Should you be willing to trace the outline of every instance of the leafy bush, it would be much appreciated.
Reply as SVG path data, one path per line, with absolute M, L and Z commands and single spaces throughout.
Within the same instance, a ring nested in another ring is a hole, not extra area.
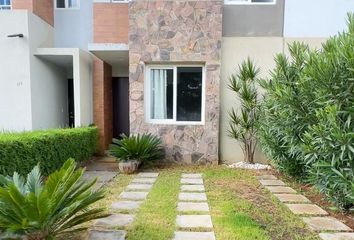
M 0 230 L 6 233 L 18 235 L 20 237 L 26 236 L 26 239 L 51 239 L 61 234 L 82 230 L 85 228 L 72 228 L 88 221 L 106 216 L 101 209 L 89 208 L 91 205 L 104 197 L 103 191 L 91 191 L 96 180 L 86 183 L 82 181 L 83 169 L 76 170 L 76 164 L 73 159 L 69 159 L 64 164 L 61 169 L 51 174 L 43 185 L 43 179 L 38 165 L 29 173 L 26 180 L 15 172 L 12 177 L 6 177 L 0 174 Z
M 348 209 L 354 206 L 354 124 L 352 120 L 354 116 L 354 14 L 348 14 L 349 30 L 330 39 L 324 44 L 322 50 L 309 50 L 308 46 L 299 43 L 295 43 L 289 47 L 290 53 L 290 60 L 284 55 L 277 55 L 276 60 L 276 68 L 272 73 L 270 81 L 264 81 L 260 84 L 265 88 L 266 94 L 262 109 L 260 133 L 260 142 L 264 151 L 277 165 L 280 169 L 293 176 L 309 181 L 314 184 L 342 209 Z
M 84 128 L 62 129 L 57 129 L 42 131 L 38 131 L 19 133 L 6 133 L 0 134 L 0 174 L 11 175 L 16 171 L 20 174 L 24 175 L 31 171 L 33 167 L 40 163 L 42 173 L 46 175 L 60 168 L 65 161 L 69 158 L 73 158 L 80 162 L 88 159 L 96 152 L 98 137 L 97 129 L 94 127 L 82 127 Z
M 230 78 L 229 88 L 236 94 L 241 104 L 241 113 L 238 115 L 234 108 L 229 112 L 230 124 L 229 136 L 236 140 L 240 141 L 242 143 L 241 147 L 244 154 L 244 161 L 250 163 L 254 163 L 254 155 L 257 144 L 256 134 L 257 130 L 256 126 L 258 122 L 259 114 L 259 110 L 258 95 L 256 87 L 256 82 L 258 81 L 259 69 L 255 67 L 252 61 L 249 59 L 243 62 L 239 67 L 238 73 L 232 75 Z
M 142 134 L 127 136 L 123 134 L 121 139 L 113 139 L 113 144 L 110 145 L 110 153 L 117 158 L 118 162 L 119 161 L 127 162 L 125 161 L 135 160 L 139 161 L 143 163 L 147 163 L 162 158 L 162 153 L 161 140 L 157 137 L 151 134 Z

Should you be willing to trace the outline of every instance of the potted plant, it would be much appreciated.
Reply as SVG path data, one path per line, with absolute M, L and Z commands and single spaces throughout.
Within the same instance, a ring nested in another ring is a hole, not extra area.
M 162 153 L 161 140 L 157 137 L 151 134 L 139 134 L 135 135 L 127 136 L 123 134 L 120 139 L 112 139 L 113 144 L 110 145 L 110 153 L 116 158 L 119 163 L 119 169 L 122 173 L 129 174 L 136 172 L 140 164 L 144 163 L 148 163 L 155 160 L 162 158 Z

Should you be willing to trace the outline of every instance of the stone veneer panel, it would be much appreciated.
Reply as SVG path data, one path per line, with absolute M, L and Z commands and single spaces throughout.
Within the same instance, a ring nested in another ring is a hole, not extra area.
M 160 136 L 165 146 L 167 160 L 182 162 L 204 164 L 208 163 L 218 164 L 219 101 L 220 63 L 222 33 L 222 0 L 195 1 L 157 1 L 135 0 L 130 3 L 129 18 L 130 96 L 130 121 L 131 133 L 140 133 L 149 132 Z M 144 76 L 145 64 L 160 63 L 164 64 L 173 63 L 205 63 L 206 74 L 205 99 L 205 125 L 159 125 L 146 123 L 144 113 Z

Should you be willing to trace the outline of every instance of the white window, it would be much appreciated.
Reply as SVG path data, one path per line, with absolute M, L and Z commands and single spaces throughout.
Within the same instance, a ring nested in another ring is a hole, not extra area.
M 231 4 L 238 5 L 264 5 L 275 4 L 276 2 L 276 0 L 224 0 L 225 4 L 228 4 L 233 5 Z
M 145 92 L 145 110 L 147 122 L 159 124 L 181 124 L 185 125 L 200 124 L 204 123 L 204 111 L 205 106 L 204 101 L 205 83 L 205 71 L 203 66 L 191 65 L 181 65 L 177 66 L 148 66 L 146 71 Z
M 11 8 L 11 0 L 0 0 L 0 10 L 10 10 Z
M 55 5 L 57 9 L 78 9 L 80 6 L 80 0 L 55 0 L 56 5 Z

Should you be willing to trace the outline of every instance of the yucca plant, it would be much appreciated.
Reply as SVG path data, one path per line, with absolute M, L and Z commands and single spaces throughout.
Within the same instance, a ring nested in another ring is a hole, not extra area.
M 253 164 L 254 162 L 254 155 L 257 144 L 256 134 L 257 130 L 256 126 L 259 116 L 259 111 L 258 96 L 256 87 L 256 83 L 258 80 L 259 70 L 249 58 L 239 66 L 239 72 L 231 75 L 230 80 L 229 87 L 236 95 L 241 104 L 240 115 L 233 107 L 229 114 L 230 121 L 229 136 L 241 142 L 241 147 L 244 154 L 244 161 Z
M 157 137 L 151 134 L 144 134 L 140 135 L 140 134 L 135 135 L 127 136 L 123 134 L 120 139 L 113 139 L 113 144 L 110 145 L 110 152 L 113 156 L 117 158 L 118 161 L 125 162 L 135 160 L 140 162 L 145 163 L 160 159 L 162 157 L 162 153 L 161 140 Z
M 77 226 L 91 220 L 107 216 L 102 208 L 90 208 L 91 205 L 104 197 L 102 190 L 96 191 L 91 190 L 97 180 L 86 182 L 82 181 L 82 177 L 84 169 L 76 169 L 76 163 L 73 159 L 69 159 L 64 164 L 61 169 L 51 174 L 45 182 L 41 174 L 39 164 L 29 173 L 25 179 L 15 172 L 12 177 L 0 175 L 0 230 L 6 234 L 13 234 L 19 237 L 31 240 L 54 239 L 56 236 L 72 232 L 81 231 L 86 228 Z

